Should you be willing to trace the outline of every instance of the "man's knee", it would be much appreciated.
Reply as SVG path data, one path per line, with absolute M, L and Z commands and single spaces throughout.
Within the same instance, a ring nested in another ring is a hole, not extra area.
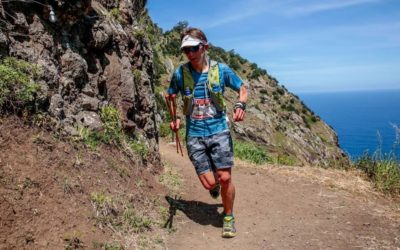
M 219 180 L 221 185 L 224 186 L 229 185 L 231 181 L 231 176 L 230 171 L 223 171 L 219 173 Z
M 202 184 L 205 189 L 210 190 L 211 190 L 215 187 L 216 183 L 214 182 L 212 182 L 202 181 Z
M 214 188 L 216 184 L 216 180 L 214 179 L 213 175 L 211 176 L 207 176 L 209 175 L 207 172 L 207 174 L 199 176 L 200 180 L 202 184 L 205 189 L 210 190 Z

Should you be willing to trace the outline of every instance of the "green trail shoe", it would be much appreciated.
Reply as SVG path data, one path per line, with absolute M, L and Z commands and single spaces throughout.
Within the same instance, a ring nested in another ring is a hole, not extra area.
M 236 236 L 235 220 L 233 216 L 229 215 L 228 215 L 224 217 L 223 222 L 222 237 L 225 238 L 231 238 Z
M 219 183 L 217 183 L 213 189 L 209 191 L 210 194 L 213 199 L 217 199 L 220 195 L 220 193 L 221 187 Z

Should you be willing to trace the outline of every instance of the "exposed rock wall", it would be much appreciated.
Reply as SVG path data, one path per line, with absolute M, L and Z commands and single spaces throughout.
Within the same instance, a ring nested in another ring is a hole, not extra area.
M 39 81 L 43 93 L 41 97 L 44 108 L 52 116 L 57 119 L 59 127 L 69 134 L 74 134 L 78 125 L 100 130 L 102 126 L 98 110 L 104 105 L 111 104 L 119 110 L 123 126 L 128 131 L 145 140 L 150 152 L 148 162 L 159 164 L 157 125 L 155 120 L 156 106 L 154 98 L 152 80 L 153 75 L 152 52 L 147 39 L 140 35 L 141 28 L 137 22 L 147 2 L 142 0 L 108 1 L 75 1 L 70 1 L 11 1 L 0 4 L 0 57 L 13 56 L 40 65 L 43 73 Z M 57 22 L 53 23 L 49 21 L 50 10 L 49 5 L 54 9 L 57 17 Z
M 349 161 L 347 157 L 341 149 L 339 145 L 337 136 L 334 130 L 318 117 L 315 116 L 298 98 L 276 83 L 272 78 L 261 77 L 257 80 L 252 80 L 249 85 L 248 91 L 250 97 L 245 121 L 241 123 L 232 123 L 234 133 L 237 137 L 263 145 L 267 147 L 269 152 L 273 154 L 276 153 L 284 162 L 286 157 L 296 160 L 296 164 L 301 165 L 309 165 L 327 167 L 345 168 L 349 166 Z M 230 96 L 231 103 L 235 103 L 236 97 Z

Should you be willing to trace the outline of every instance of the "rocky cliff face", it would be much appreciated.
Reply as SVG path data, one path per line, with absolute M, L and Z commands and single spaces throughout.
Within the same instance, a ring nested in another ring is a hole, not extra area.
M 155 120 L 156 108 L 152 82 L 153 74 L 152 51 L 138 22 L 146 4 L 145 0 L 119 1 L 99 0 L 71 1 L 12 1 L 0 3 L 0 57 L 12 56 L 39 65 L 42 73 L 38 81 L 41 89 L 39 98 L 43 111 L 48 112 L 56 121 L 57 125 L 65 134 L 76 135 L 78 127 L 85 127 L 95 130 L 102 130 L 102 125 L 98 110 L 105 105 L 110 104 L 117 108 L 125 130 L 144 140 L 149 150 L 148 162 L 159 163 L 157 126 Z M 51 9 L 56 14 L 57 22 L 51 22 Z
M 303 104 L 301 100 L 296 96 L 289 92 L 274 79 L 269 76 L 263 76 L 249 81 L 249 108 L 247 114 L 247 120 L 243 123 L 233 123 L 233 129 L 239 137 L 266 146 L 269 153 L 275 154 L 278 162 L 282 161 L 283 164 L 310 165 L 315 166 L 343 168 L 349 166 L 348 158 L 339 147 L 337 135 L 334 130 L 330 127 Z M 232 106 L 236 99 L 234 96 L 230 95 Z

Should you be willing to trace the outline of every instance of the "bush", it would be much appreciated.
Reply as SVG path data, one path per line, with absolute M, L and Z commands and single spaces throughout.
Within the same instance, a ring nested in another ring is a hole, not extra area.
M 103 130 L 99 132 L 91 130 L 87 128 L 78 128 L 78 136 L 77 140 L 81 141 L 90 149 L 94 150 L 102 143 L 113 145 L 120 147 L 126 147 L 130 148 L 133 152 L 143 158 L 147 156 L 149 151 L 146 143 L 141 140 L 135 135 L 131 136 L 127 135 L 124 131 L 119 117 L 119 113 L 117 109 L 112 106 L 105 106 L 100 110 L 100 115 L 103 125 Z
M 138 140 L 130 140 L 129 143 L 130 148 L 139 155 L 143 158 L 144 158 L 149 154 L 147 145 L 143 142 Z
M 111 106 L 106 106 L 101 109 L 100 116 L 103 123 L 104 130 L 103 130 L 101 138 L 102 141 L 107 144 L 111 144 L 120 145 L 124 138 L 124 135 L 122 127 L 117 109 Z
M 28 62 L 11 57 L 8 57 L 3 60 L 0 65 L 0 109 L 12 109 L 14 112 L 22 109 L 28 109 L 34 107 L 36 96 L 40 89 L 40 86 L 35 81 L 40 75 L 39 67 Z
M 240 69 L 240 65 L 239 60 L 235 57 L 230 57 L 229 62 L 229 66 L 234 70 L 238 70 Z
M 160 137 L 166 137 L 170 135 L 171 135 L 171 133 L 170 124 L 167 122 L 162 122 L 164 123 L 160 123 L 159 133 Z
M 355 163 L 355 167 L 365 172 L 372 181 L 377 189 L 386 193 L 400 195 L 400 167 L 399 163 L 394 155 L 390 154 L 382 156 L 378 153 L 372 156 L 366 153 L 358 159 Z
M 109 15 L 113 18 L 117 20 L 118 20 L 121 14 L 120 10 L 118 8 L 114 8 L 110 10 Z
M 291 156 L 287 155 L 279 155 L 275 157 L 274 157 L 272 161 L 276 164 L 281 165 L 293 166 L 296 165 L 297 161 L 296 159 Z
M 285 92 L 284 89 L 278 87 L 276 90 L 276 92 L 280 95 L 284 95 Z
M 253 144 L 237 140 L 234 143 L 234 148 L 235 156 L 239 158 L 240 159 L 248 161 L 257 164 L 263 164 L 272 160 L 270 158 L 267 154 L 264 149 L 260 147 Z

